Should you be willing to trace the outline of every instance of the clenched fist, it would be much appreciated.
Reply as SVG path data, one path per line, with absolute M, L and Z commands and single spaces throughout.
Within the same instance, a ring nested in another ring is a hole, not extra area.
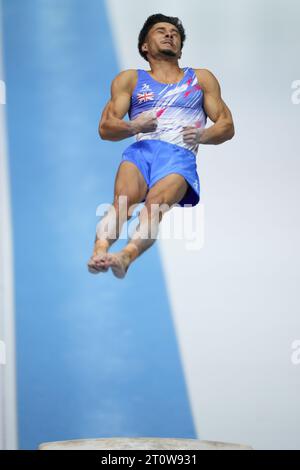
M 184 125 L 182 134 L 184 142 L 191 145 L 196 145 L 200 143 L 200 139 L 204 130 L 205 129 L 194 126 L 185 126 Z
M 142 132 L 142 133 L 151 132 L 155 131 L 157 127 L 158 123 L 156 112 L 152 110 L 148 111 L 145 111 L 139 114 L 136 118 L 131 121 L 130 122 L 131 127 L 134 133 L 134 134 Z

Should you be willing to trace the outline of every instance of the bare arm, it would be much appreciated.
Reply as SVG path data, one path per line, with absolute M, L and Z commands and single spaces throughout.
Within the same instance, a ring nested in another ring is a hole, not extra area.
M 126 70 L 117 75 L 112 82 L 111 87 L 111 98 L 104 108 L 99 124 L 99 135 L 103 140 L 118 141 L 133 136 L 138 133 L 143 132 L 150 132 L 155 130 L 157 126 L 157 119 L 156 114 L 150 111 L 146 111 L 138 115 L 135 119 L 128 121 L 123 120 L 123 118 L 127 113 L 130 107 L 131 96 L 136 80 L 136 70 Z
M 111 96 L 102 113 L 98 129 L 100 137 L 105 140 L 118 141 L 132 136 L 136 133 L 130 122 L 123 121 L 123 118 L 129 110 L 132 86 L 134 78 L 134 70 L 127 70 L 119 73 L 113 80 L 111 86 Z
M 184 140 L 189 143 L 214 144 L 220 144 L 228 140 L 232 139 L 235 133 L 232 115 L 228 107 L 221 97 L 221 91 L 219 83 L 215 76 L 208 70 L 203 69 L 195 69 L 199 84 L 203 90 L 204 98 L 203 106 L 207 115 L 214 123 L 212 126 L 204 129 L 198 129 L 196 130 L 190 126 L 186 127 L 183 133 Z

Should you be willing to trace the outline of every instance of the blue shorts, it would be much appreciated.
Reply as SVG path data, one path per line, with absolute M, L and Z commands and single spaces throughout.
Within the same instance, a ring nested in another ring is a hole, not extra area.
M 149 189 L 160 179 L 172 173 L 179 173 L 184 177 L 188 184 L 188 188 L 184 196 L 178 204 L 181 206 L 188 204 L 195 206 L 200 200 L 200 183 L 197 171 L 196 155 L 193 152 L 180 146 L 161 140 L 148 139 L 135 142 L 125 149 L 122 155 L 122 161 L 129 161 L 135 164 L 141 172 L 147 184 Z

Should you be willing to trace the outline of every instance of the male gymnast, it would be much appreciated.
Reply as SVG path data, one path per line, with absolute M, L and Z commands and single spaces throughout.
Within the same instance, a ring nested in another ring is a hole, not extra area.
M 233 138 L 235 131 L 231 112 L 222 98 L 219 82 L 212 72 L 203 68 L 196 69 L 189 67 L 180 68 L 178 62 L 181 57 L 185 38 L 185 31 L 181 22 L 178 18 L 155 13 L 147 18 L 139 34 L 138 43 L 139 54 L 149 63 L 151 70 L 131 69 L 120 72 L 113 80 L 111 86 L 111 97 L 103 110 L 99 124 L 99 133 L 102 140 L 117 141 L 135 136 L 136 141 L 124 150 L 115 179 L 113 204 L 98 225 L 93 254 L 88 263 L 88 270 L 92 273 L 108 272 L 109 267 L 117 278 L 124 278 L 131 263 L 155 242 L 160 222 L 164 213 L 174 205 L 194 207 L 200 201 L 200 183 L 197 171 L 196 156 L 200 144 L 220 144 Z M 120 235 L 124 222 L 129 220 L 132 215 L 131 208 L 142 202 L 145 203 L 139 214 L 139 223 L 128 243 L 120 252 L 109 254 L 108 250 Z M 214 124 L 206 128 L 207 115 Z M 130 121 L 122 120 L 127 113 Z

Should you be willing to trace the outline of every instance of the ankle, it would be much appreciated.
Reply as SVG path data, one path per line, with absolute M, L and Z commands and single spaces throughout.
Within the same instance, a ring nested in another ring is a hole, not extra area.
M 107 252 L 107 251 L 109 247 L 110 246 L 108 241 L 106 240 L 101 240 L 97 239 L 95 242 L 95 251 L 103 251 Z
M 132 243 L 130 243 L 125 246 L 122 251 L 127 255 L 129 256 L 131 263 L 138 255 L 139 254 L 138 249 L 136 245 Z

